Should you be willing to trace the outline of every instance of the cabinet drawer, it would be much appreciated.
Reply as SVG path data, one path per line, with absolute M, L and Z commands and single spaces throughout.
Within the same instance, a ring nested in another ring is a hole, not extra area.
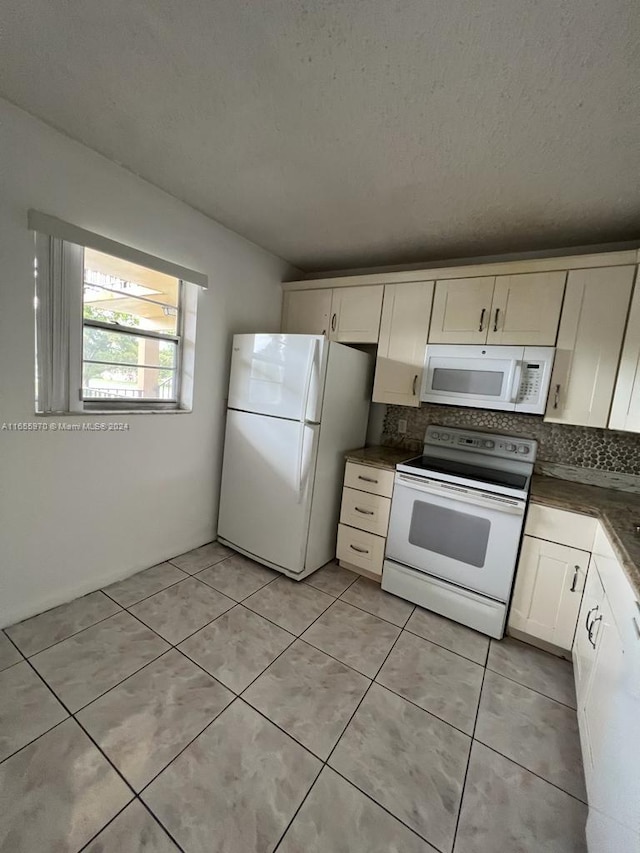
M 598 522 L 595 518 L 581 514 L 558 509 L 537 504 L 530 504 L 524 531 L 528 535 L 591 552 Z
M 344 481 L 344 486 L 382 496 L 390 498 L 393 491 L 394 471 L 370 466 L 362 465 L 358 463 L 347 462 Z
M 364 492 L 350 488 L 343 488 L 340 522 L 349 526 L 362 529 L 380 536 L 386 536 L 388 527 L 391 499 L 382 496 Z
M 372 574 L 381 576 L 384 556 L 385 538 L 360 530 L 352 528 L 341 523 L 338 527 L 337 548 L 337 556 L 339 560 L 369 572 Z

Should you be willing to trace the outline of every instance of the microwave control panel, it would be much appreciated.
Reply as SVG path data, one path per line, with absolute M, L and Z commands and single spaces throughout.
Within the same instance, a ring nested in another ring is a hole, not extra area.
M 542 383 L 542 378 L 544 371 L 544 366 L 539 362 L 525 362 L 523 365 L 519 390 L 517 400 L 518 403 L 536 403 L 540 398 Z

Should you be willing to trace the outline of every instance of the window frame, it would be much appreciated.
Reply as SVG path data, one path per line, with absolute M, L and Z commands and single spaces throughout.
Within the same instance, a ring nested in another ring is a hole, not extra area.
M 170 272 L 178 281 L 176 335 L 125 327 L 84 318 L 84 249 L 90 247 L 36 231 L 35 236 L 36 393 L 35 408 L 37 415 L 144 413 L 164 413 L 187 412 L 192 410 L 194 356 L 195 352 L 195 322 L 199 287 Z M 171 400 L 124 397 L 84 397 L 84 323 L 91 327 L 102 328 L 108 331 L 174 342 L 176 346 L 175 393 Z M 111 244 L 108 249 L 100 248 L 103 253 L 128 260 L 127 256 L 114 251 Z M 136 264 L 145 267 L 144 261 L 135 259 Z

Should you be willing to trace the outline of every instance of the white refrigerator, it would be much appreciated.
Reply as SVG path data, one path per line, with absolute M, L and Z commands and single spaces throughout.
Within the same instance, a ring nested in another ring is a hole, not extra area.
M 299 580 L 331 560 L 334 556 L 346 451 L 364 445 L 371 393 L 372 357 L 365 352 L 326 340 L 324 336 L 278 334 L 234 335 L 231 368 L 218 527 L 218 540 L 253 559 Z

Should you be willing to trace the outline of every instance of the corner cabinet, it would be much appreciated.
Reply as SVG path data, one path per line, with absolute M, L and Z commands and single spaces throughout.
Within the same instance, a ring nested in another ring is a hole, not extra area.
M 640 432 L 640 286 L 637 282 L 629 316 L 618 375 L 615 387 L 612 410 L 608 426 L 612 429 Z
M 602 527 L 598 524 L 589 573 L 589 580 L 581 609 L 573 652 L 576 686 L 578 719 L 589 807 L 587 826 L 587 843 L 591 851 L 640 851 L 640 773 L 637 768 L 640 748 L 640 606 Z
M 429 343 L 525 345 L 555 346 L 567 272 L 556 271 L 500 276 L 442 280 L 436 282 L 432 318 L 428 337 Z
M 545 421 L 605 428 L 608 422 L 635 273 L 635 266 L 574 270 L 569 273 L 546 412 Z M 640 327 L 635 336 L 640 348 Z
M 429 322 L 433 299 L 434 281 L 425 281 L 402 284 L 385 284 L 372 401 L 376 403 L 384 403 L 416 407 L 420 406 L 420 390 Z
M 346 343 L 378 343 L 384 285 L 333 288 L 322 288 L 286 292 L 284 298 L 282 327 L 285 333 L 300 334 L 325 334 L 330 340 Z
M 597 522 L 593 518 L 533 504 L 529 508 L 517 570 L 513 596 L 508 622 L 509 633 L 517 632 L 550 644 L 566 652 L 571 651 L 588 571 L 590 555 Z

